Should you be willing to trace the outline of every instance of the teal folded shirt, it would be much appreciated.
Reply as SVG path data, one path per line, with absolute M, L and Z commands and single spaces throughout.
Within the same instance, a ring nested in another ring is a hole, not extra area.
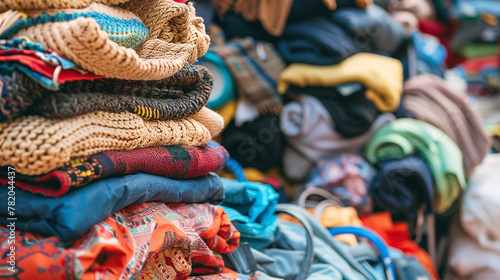
M 366 147 L 365 154 L 367 159 L 370 163 L 375 164 L 383 160 L 396 159 L 400 159 L 417 153 L 424 159 L 432 172 L 434 180 L 435 200 L 435 208 L 437 213 L 442 213 L 449 209 L 454 202 L 459 196 L 466 184 L 462 161 L 462 153 L 454 141 L 441 130 L 429 124 L 422 121 L 411 119 L 400 119 L 388 124 L 377 131 Z

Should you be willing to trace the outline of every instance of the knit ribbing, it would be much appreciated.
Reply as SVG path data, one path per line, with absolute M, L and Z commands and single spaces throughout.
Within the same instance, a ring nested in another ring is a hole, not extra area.
M 83 8 L 89 6 L 92 2 L 98 3 L 102 3 L 108 5 L 115 5 L 123 3 L 130 0 L 65 0 L 4 0 L 0 2 L 0 11 L 13 10 L 24 10 L 47 9 L 56 9 L 79 8 Z
M 99 111 L 65 120 L 52 120 L 37 116 L 24 116 L 7 123 L 0 124 L 0 165 L 14 167 L 17 172 L 28 175 L 39 175 L 63 166 L 72 158 L 90 155 L 109 150 L 129 150 L 137 148 L 161 145 L 186 145 L 197 146 L 207 144 L 223 127 L 222 117 L 207 108 L 203 108 L 200 112 L 189 118 L 175 121 L 146 121 L 139 116 L 128 112 L 118 114 Z
M 205 68 L 186 64 L 180 71 L 170 78 L 154 81 L 139 81 L 108 79 L 100 79 L 70 82 L 60 85 L 60 91 L 55 93 L 42 87 L 38 82 L 32 80 L 22 73 L 15 71 L 0 75 L 0 122 L 20 116 L 28 110 L 30 114 L 42 115 L 48 118 L 67 118 L 100 110 L 117 113 L 129 111 L 138 114 L 147 119 L 164 120 L 185 118 L 194 114 L 207 104 L 212 87 L 212 77 Z
M 97 22 L 91 18 L 79 18 L 66 22 L 50 22 L 33 26 L 19 31 L 15 36 L 25 36 L 55 51 L 59 54 L 71 60 L 83 68 L 96 74 L 111 78 L 138 80 L 156 80 L 169 77 L 178 72 L 187 61 L 194 63 L 198 57 L 204 55 L 208 48 L 209 38 L 205 31 L 202 19 L 195 16 L 193 5 L 180 4 L 166 0 L 134 0 L 125 4 L 123 8 L 135 14 L 141 19 L 148 29 L 149 33 L 146 41 L 133 50 L 120 46 L 108 38 L 108 34 L 102 30 Z

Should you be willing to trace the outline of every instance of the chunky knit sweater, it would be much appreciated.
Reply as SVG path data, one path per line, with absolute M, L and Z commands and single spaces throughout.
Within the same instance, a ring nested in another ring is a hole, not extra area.
M 0 124 L 0 166 L 13 166 L 19 173 L 29 175 L 39 175 L 63 166 L 74 157 L 86 156 L 109 150 L 130 150 L 138 148 L 162 145 L 185 145 L 198 146 L 206 144 L 223 129 L 223 120 L 221 116 L 205 107 L 200 112 L 186 119 L 174 121 L 146 121 L 138 115 L 127 112 L 118 114 L 99 111 L 63 120 L 57 119 L 53 120 L 38 116 L 25 116 L 17 118 L 10 122 Z

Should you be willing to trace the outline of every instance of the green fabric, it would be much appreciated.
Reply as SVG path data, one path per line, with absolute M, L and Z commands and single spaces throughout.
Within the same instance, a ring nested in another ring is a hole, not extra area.
M 498 47 L 496 43 L 472 43 L 464 45 L 460 48 L 459 53 L 463 55 L 466 58 L 471 59 L 479 57 L 492 56 L 496 56 L 498 53 Z
M 412 119 L 400 119 L 388 124 L 377 131 L 368 144 L 365 151 L 367 160 L 371 163 L 375 164 L 382 160 L 399 159 L 417 153 L 424 159 L 431 170 L 433 174 L 435 186 L 435 208 L 437 213 L 442 213 L 449 209 L 453 203 L 458 197 L 461 191 L 466 185 L 462 162 L 462 153 L 456 144 L 441 130 L 431 125 L 421 121 Z

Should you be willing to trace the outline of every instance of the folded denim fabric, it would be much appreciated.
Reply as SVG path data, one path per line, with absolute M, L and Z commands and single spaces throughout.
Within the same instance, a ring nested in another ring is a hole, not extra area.
M 148 202 L 181 203 L 201 203 L 205 202 L 220 203 L 224 196 L 222 185 L 218 175 L 210 174 L 189 180 L 175 180 L 157 176 L 139 173 L 132 175 L 126 175 L 122 177 L 110 178 L 96 182 L 67 194 L 59 198 L 44 198 L 19 189 L 16 190 L 16 202 L 24 206 L 16 208 L 16 229 L 37 233 L 43 236 L 55 236 L 65 242 L 71 242 L 78 238 L 96 223 L 108 216 L 129 205 L 136 205 Z M 0 210 L 0 225 L 9 225 L 7 208 Z M 0 201 L 7 203 L 9 189 L 5 186 L 0 186 Z
M 363 52 L 373 52 L 372 47 L 367 44 L 359 44 L 348 34 L 340 27 L 325 17 L 316 17 L 295 23 L 291 23 L 287 25 L 281 38 L 278 43 L 278 49 L 287 63 L 303 63 L 317 65 L 331 65 L 336 64 L 356 53 Z
M 230 219 L 241 234 L 241 242 L 247 242 L 254 248 L 262 248 L 270 244 L 274 238 L 277 225 L 277 216 L 274 212 L 278 202 L 279 196 L 271 186 L 267 185 L 249 182 L 239 182 L 229 179 L 221 178 L 225 199 L 222 205 Z
M 364 10 L 353 8 L 345 8 L 336 10 L 331 14 L 331 18 L 334 23 L 345 29 L 354 36 L 354 41 L 359 44 L 365 44 L 373 47 L 374 52 L 386 52 L 391 53 L 397 50 L 405 38 L 403 26 L 393 20 L 389 14 L 382 8 L 376 5 L 371 5 Z
M 209 38 L 205 31 L 203 20 L 195 15 L 193 4 L 182 4 L 167 0 L 132 0 L 118 6 L 105 6 L 101 4 L 87 2 L 83 10 L 72 9 L 70 13 L 78 13 L 91 8 L 100 13 L 110 14 L 110 9 L 117 13 L 129 12 L 144 23 L 148 31 L 145 41 L 133 49 L 125 47 L 119 44 L 133 46 L 141 41 L 136 39 L 131 42 L 115 43 L 124 39 L 122 34 L 127 34 L 138 27 L 129 23 L 125 26 L 120 25 L 120 29 L 115 32 L 119 35 L 112 40 L 106 30 L 106 26 L 100 24 L 93 17 L 81 17 L 71 18 L 61 21 L 41 23 L 21 29 L 10 37 L 25 37 L 46 47 L 69 59 L 92 73 L 106 77 L 135 80 L 155 80 L 167 78 L 179 71 L 187 61 L 193 63 L 208 50 Z M 64 9 L 50 11 L 57 13 L 64 13 Z M 45 10 L 29 11 L 34 12 L 45 12 Z
M 92 155 L 104 151 L 121 151 L 154 146 L 171 145 L 185 145 L 198 146 L 207 144 L 223 129 L 223 120 L 221 116 L 205 107 L 189 118 L 179 120 L 157 121 L 159 120 L 148 121 L 133 113 L 125 112 L 117 114 L 99 111 L 67 119 L 48 119 L 38 116 L 23 116 L 6 123 L 0 123 L 0 166 L 13 166 L 17 172 L 27 175 L 40 175 L 64 166 L 72 159 L 79 157 Z
M 110 177 L 114 177 L 132 174 L 139 172 L 174 179 L 186 179 L 193 178 L 217 171 L 223 167 L 230 154 L 223 147 L 212 140 L 208 145 L 199 147 L 185 146 L 162 146 L 138 149 L 127 151 L 109 151 L 72 160 L 71 165 L 57 169 L 46 174 L 35 176 L 30 176 L 17 173 L 16 178 L 17 187 L 30 192 L 48 197 L 59 197 L 69 192 L 85 186 L 90 183 Z M 0 184 L 7 184 L 9 167 L 0 167 Z
M 174 209 L 162 203 L 145 203 L 140 205 L 127 207 L 105 218 L 93 226 L 73 243 L 66 243 L 55 237 L 45 238 L 30 232 L 16 231 L 16 262 L 17 268 L 14 273 L 7 270 L 0 272 L 0 277 L 13 277 L 23 279 L 136 279 L 167 274 L 171 277 L 186 277 L 201 264 L 214 273 L 220 272 L 224 265 L 222 258 L 210 249 L 198 233 L 198 221 L 184 217 L 179 209 Z M 220 207 L 205 204 L 201 205 L 190 204 L 182 206 L 182 211 L 190 210 L 206 224 L 213 226 L 214 221 L 205 215 L 211 211 L 224 213 Z M 8 244 L 10 229 L 0 226 L 0 237 L 3 245 Z M 233 232 L 234 239 L 237 239 L 237 233 L 229 222 L 225 221 L 226 229 Z M 2 246 L 1 253 L 8 253 L 11 246 Z M 114 258 L 108 258 L 111 253 Z
M 344 138 L 350 138 L 358 136 L 366 132 L 371 126 L 379 114 L 379 112 L 373 103 L 365 97 L 366 88 L 359 84 L 348 84 L 336 87 L 304 87 L 290 86 L 286 93 L 301 94 L 306 94 L 316 97 L 328 111 L 335 125 L 335 130 L 341 134 Z M 344 90 L 347 94 L 343 94 Z
M 311 172 L 305 186 L 307 188 L 320 188 L 325 189 L 334 194 L 347 206 L 351 206 L 363 214 L 370 214 L 373 210 L 373 204 L 369 192 L 369 187 L 372 180 L 375 176 L 376 172 L 364 159 L 359 156 L 351 154 L 342 154 L 340 155 L 318 161 L 316 166 Z
M 244 100 L 252 104 L 254 108 L 262 114 L 270 114 L 274 115 L 279 114 L 282 106 L 282 101 L 276 90 L 276 85 L 279 75 L 285 67 L 284 63 L 275 49 L 269 43 L 257 42 L 250 38 L 244 38 L 231 40 L 223 46 L 217 46 L 211 49 L 214 52 L 225 61 L 237 85 L 239 97 Z
M 434 183 L 431 171 L 424 160 L 417 155 L 412 155 L 401 159 L 381 161 L 377 164 L 380 169 L 380 172 L 373 182 L 370 188 L 370 194 L 376 208 L 391 212 L 391 214 L 396 215 L 410 221 L 415 218 L 415 216 L 422 204 L 426 205 L 428 213 L 434 213 Z
M 433 175 L 435 186 L 435 209 L 437 213 L 443 213 L 450 208 L 466 185 L 462 160 L 462 153 L 456 144 L 442 131 L 432 125 L 418 120 L 410 119 L 398 119 L 390 124 L 386 125 L 377 131 L 366 147 L 365 152 L 365 156 L 370 163 L 375 164 L 384 160 L 399 159 L 418 153 L 427 164 Z

